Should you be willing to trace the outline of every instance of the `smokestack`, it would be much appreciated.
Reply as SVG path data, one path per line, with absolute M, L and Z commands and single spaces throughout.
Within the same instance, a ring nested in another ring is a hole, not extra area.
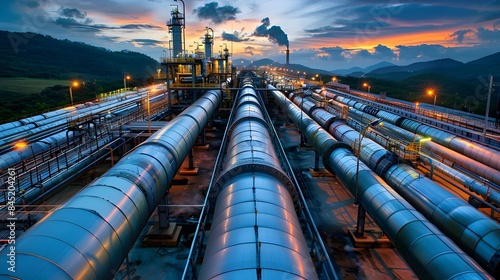
M 289 47 L 287 44 L 286 55 L 286 64 L 288 67 L 289 63 Z

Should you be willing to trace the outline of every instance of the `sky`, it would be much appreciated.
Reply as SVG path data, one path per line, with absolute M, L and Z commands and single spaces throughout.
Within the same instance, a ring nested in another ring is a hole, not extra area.
M 225 45 L 231 51 L 235 66 L 238 59 L 257 60 L 267 58 L 285 64 L 285 51 L 288 44 L 290 51 L 290 63 L 326 70 L 366 67 L 384 61 L 400 65 L 443 58 L 451 58 L 465 63 L 500 51 L 500 0 L 437 0 L 433 1 L 399 0 L 376 1 L 372 0 L 318 0 L 314 1 L 294 0 L 241 0 L 219 1 L 183 0 L 155 0 L 0 0 L 0 30 L 39 33 L 61 39 L 83 42 L 115 51 L 128 50 L 143 53 L 157 60 L 169 53 L 169 42 L 172 38 L 165 23 L 171 18 L 172 9 L 186 12 L 186 47 L 191 54 L 209 28 L 215 32 L 214 53 L 218 53 Z M 29 42 L 28 38 L 20 42 L 13 42 L 13 49 Z

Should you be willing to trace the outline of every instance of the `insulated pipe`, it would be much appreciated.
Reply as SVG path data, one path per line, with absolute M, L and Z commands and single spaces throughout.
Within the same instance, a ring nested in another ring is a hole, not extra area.
M 238 102 L 233 112 L 234 116 L 230 128 L 227 148 L 222 170 L 214 186 L 214 191 L 209 194 L 216 197 L 215 209 L 204 258 L 198 279 L 318 279 L 295 209 L 294 203 L 288 188 L 292 183 L 282 168 L 274 148 L 262 107 L 253 88 L 246 84 L 234 102 Z
M 422 146 L 432 152 L 484 178 L 496 183 L 500 180 L 500 172 L 489 167 L 483 164 L 466 157 L 456 152 L 431 141 L 422 143 Z M 451 178 L 453 178 L 471 190 L 482 196 L 486 199 L 500 206 L 500 194 L 497 190 L 493 190 L 484 184 L 444 164 L 434 160 L 434 165 L 436 169 L 446 174 Z M 422 137 L 399 127 L 389 123 L 384 126 L 409 141 L 419 141 Z M 376 119 L 376 117 L 367 115 L 356 109 L 353 109 L 349 112 L 358 117 L 362 117 L 368 120 Z M 374 139 L 372 135 L 367 135 L 383 146 L 387 146 L 386 139 Z
M 480 264 L 496 277 L 500 277 L 500 225 L 466 202 L 452 194 L 429 179 L 419 174 L 411 167 L 405 164 L 398 164 L 386 149 L 370 139 L 364 138 L 362 144 L 363 148 L 360 154 L 360 159 L 381 176 L 396 191 L 434 224 Z M 341 122 L 334 122 L 329 128 L 329 132 L 344 143 L 352 143 L 359 138 L 359 132 Z M 317 121 L 322 121 L 325 117 Z
M 407 119 L 404 119 L 401 123 L 401 127 L 409 130 L 415 133 L 423 135 L 427 137 L 432 137 L 434 141 L 446 147 L 486 165 L 496 170 L 500 170 L 500 153 L 497 151 L 467 140 L 453 134 L 435 128 L 427 125 L 421 124 L 415 121 Z
M 15 272 L 5 269 L 0 272 L 0 276 L 21 279 L 111 279 L 126 257 L 159 202 L 164 196 L 172 179 L 201 131 L 217 108 L 222 96 L 221 91 L 209 91 L 173 120 L 121 160 L 116 165 L 77 194 L 62 206 L 51 213 L 16 240 L 15 247 Z M 8 255 L 2 254 L 0 263 L 7 263 L 11 260 Z
M 455 164 L 464 168 L 470 171 L 499 185 L 500 185 L 500 172 L 498 169 L 492 168 L 482 163 L 476 161 L 462 154 L 455 151 L 449 149 L 434 142 L 434 138 L 432 138 L 433 141 L 426 142 L 421 145 L 428 150 L 441 156 L 442 157 L 451 161 Z
M 496 277 L 500 277 L 500 225 L 462 199 L 457 197 L 428 178 L 419 174 L 410 165 L 390 163 L 386 167 L 379 164 L 387 152 L 383 147 L 369 139 L 364 138 L 362 145 L 365 147 L 360 154 L 360 159 L 382 176 L 387 183 L 420 212 L 467 253 Z M 341 139 L 348 142 L 358 139 L 359 134 L 344 132 L 343 136 L 351 139 Z M 335 130 L 355 130 L 345 125 L 335 126 Z M 336 131 L 330 131 L 333 135 Z
M 500 154 L 498 151 L 470 141 L 445 131 L 440 130 L 431 126 L 385 111 L 381 110 L 374 112 L 375 116 L 412 132 L 423 135 L 426 137 L 432 137 L 435 142 L 441 145 L 487 166 L 494 170 L 500 170 Z M 356 100 L 339 96 L 335 99 L 342 103 L 353 106 Z
M 458 182 L 466 187 L 470 190 L 482 196 L 484 199 L 497 205 L 500 205 L 500 192 L 494 190 L 490 187 L 470 177 L 463 173 L 452 168 L 445 164 L 438 161 L 433 161 L 434 168 L 442 173 Z
M 475 262 L 393 190 L 379 177 L 364 164 L 360 161 L 359 172 L 359 188 L 360 202 L 385 233 L 418 277 L 422 279 L 493 279 L 482 269 Z M 338 142 L 310 118 L 302 113 L 300 109 L 291 102 L 280 92 L 275 90 L 271 92 L 285 112 L 301 130 L 317 150 L 321 154 L 326 168 L 337 175 L 348 189 L 355 194 L 356 176 L 355 172 L 357 163 L 356 159 L 345 145 Z

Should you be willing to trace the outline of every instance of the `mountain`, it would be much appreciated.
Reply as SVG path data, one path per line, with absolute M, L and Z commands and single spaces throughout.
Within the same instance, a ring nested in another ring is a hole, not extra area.
M 414 75 L 417 73 L 425 71 L 431 69 L 433 70 L 446 71 L 449 69 L 457 68 L 464 65 L 464 63 L 452 59 L 446 58 L 448 59 L 441 59 L 425 62 L 421 62 L 415 63 L 405 66 L 391 66 L 379 68 L 372 71 L 366 74 L 366 76 L 379 78 L 393 80 L 400 80 Z
M 317 69 L 307 67 L 300 64 L 291 64 L 287 65 L 276 62 L 270 59 L 262 59 L 254 61 L 251 61 L 243 59 L 237 59 L 233 61 L 233 65 L 238 67 L 257 68 L 263 66 L 281 67 L 285 67 L 289 69 L 294 72 L 298 72 L 301 73 L 305 72 L 310 75 L 313 73 L 328 76 L 333 76 L 330 72 L 325 70 Z
M 384 61 L 368 67 L 364 68 L 357 67 L 353 67 L 348 69 L 342 69 L 332 70 L 331 72 L 337 75 L 341 75 L 346 76 L 348 75 L 352 76 L 359 77 L 365 73 L 367 73 L 379 68 L 386 67 L 395 66 L 394 64 L 387 62 Z
M 56 39 L 49 36 L 33 33 L 24 33 L 0 31 L 0 60 L 2 64 L 0 71 L 0 77 L 21 77 L 55 79 L 123 79 L 124 71 L 138 81 L 145 77 L 153 75 L 159 64 L 157 61 L 143 54 L 124 50 L 118 52 L 96 47 L 83 43 Z
M 275 64 L 277 63 L 270 59 L 259 59 L 261 60 L 251 61 L 246 61 L 248 62 L 246 66 L 249 67 L 257 67 L 271 65 Z
M 456 78 L 463 79 L 473 80 L 477 82 L 482 82 L 477 78 L 480 77 L 487 78 L 491 73 L 497 80 L 500 76 L 500 52 L 472 61 L 466 63 L 460 67 L 459 67 L 450 73 Z
M 498 52 L 491 55 L 486 56 L 482 58 L 468 62 L 466 65 L 471 66 L 482 66 L 480 67 L 489 66 L 497 66 L 499 61 L 500 61 L 500 52 Z
M 411 78 L 426 77 L 445 77 L 451 81 L 463 82 L 479 84 L 483 83 L 491 73 L 494 77 L 500 77 L 500 52 L 472 61 L 464 63 L 451 59 L 442 59 L 425 62 L 414 63 L 406 66 L 393 66 L 380 68 L 367 73 L 366 77 L 397 81 L 403 81 Z

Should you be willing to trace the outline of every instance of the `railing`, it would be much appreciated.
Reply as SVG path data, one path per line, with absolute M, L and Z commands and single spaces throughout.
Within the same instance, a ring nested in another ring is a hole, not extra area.
M 162 60 L 163 63 L 167 63 L 165 62 L 172 63 L 195 63 L 195 58 L 188 57 L 174 58 L 169 58 L 163 57 Z
M 141 106 L 135 111 L 124 116 L 115 118 L 102 123 L 95 123 L 95 128 L 97 132 L 97 137 L 95 140 L 92 135 L 81 133 L 74 133 L 72 137 L 60 145 L 51 147 L 47 150 L 26 159 L 21 162 L 10 167 L 16 170 L 16 176 L 15 187 L 16 193 L 22 194 L 33 188 L 39 187 L 43 188 L 43 183 L 48 180 L 62 173 L 103 147 L 105 143 L 109 142 L 122 135 L 112 135 L 113 130 L 122 125 L 129 122 L 147 118 L 147 113 L 146 106 Z M 151 110 L 151 116 L 158 114 L 168 106 L 168 99 L 165 98 L 157 102 L 152 103 Z M 0 204 L 7 202 L 7 168 L 4 173 L 0 174 L 1 182 L 5 183 L 1 186 Z M 87 121 L 91 120 L 93 116 L 88 116 L 84 118 L 70 120 L 69 124 L 76 126 Z
M 201 83 L 197 82 L 199 83 L 171 83 L 170 86 L 172 88 L 215 88 L 217 89 L 221 87 L 220 84 L 216 83 Z
M 411 119 L 438 127 L 449 131 L 449 132 L 489 146 L 498 149 L 500 146 L 500 129 L 494 122 L 488 121 L 488 131 L 495 135 L 492 137 L 483 137 L 481 132 L 483 131 L 484 123 L 470 118 L 466 118 L 438 111 L 417 107 L 410 106 L 406 104 L 379 98 L 356 91 L 352 90 L 347 93 L 334 89 L 335 93 L 375 107 Z M 447 124 L 453 125 L 456 127 L 451 129 Z

